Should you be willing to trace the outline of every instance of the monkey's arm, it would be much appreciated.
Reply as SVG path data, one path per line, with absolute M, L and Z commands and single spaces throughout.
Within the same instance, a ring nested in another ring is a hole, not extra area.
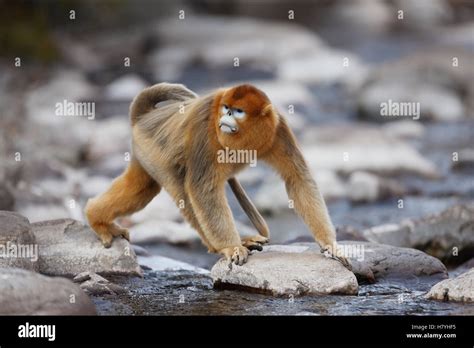
M 269 229 L 267 224 L 264 219 L 260 214 L 248 196 L 239 182 L 236 178 L 229 178 L 228 182 L 239 203 L 244 211 L 247 215 L 261 236 L 269 237 Z
M 195 171 L 200 169 L 191 167 L 189 176 L 187 175 L 185 183 L 185 189 L 189 197 L 193 210 L 206 238 L 213 249 L 210 251 L 222 253 L 228 260 L 229 264 L 233 263 L 241 265 L 247 260 L 248 254 L 247 248 L 243 245 L 235 226 L 231 210 L 227 202 L 225 195 L 225 180 L 221 181 L 212 174 L 213 170 L 207 170 L 202 176 Z M 202 182 L 200 178 L 206 178 Z
M 332 250 L 336 244 L 336 234 L 328 213 L 326 205 L 323 199 L 303 157 L 296 143 L 295 137 L 284 119 L 281 117 L 278 127 L 273 149 L 263 159 L 271 165 L 281 176 L 285 182 L 288 196 L 294 203 L 295 210 L 303 219 L 322 249 L 328 249 Z

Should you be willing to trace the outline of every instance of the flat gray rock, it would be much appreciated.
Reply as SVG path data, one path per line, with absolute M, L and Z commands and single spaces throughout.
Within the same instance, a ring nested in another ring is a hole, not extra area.
M 234 288 L 251 291 L 266 293 L 276 296 L 313 294 L 318 295 L 337 294 L 356 295 L 358 291 L 358 285 L 355 275 L 337 261 L 327 258 L 319 253 L 311 251 L 309 247 L 276 245 L 277 246 L 266 246 L 263 251 L 252 254 L 249 258 L 247 263 L 242 266 L 233 265 L 230 270 L 227 261 L 223 259 L 219 260 L 210 271 L 216 288 Z
M 81 290 L 79 286 L 64 278 L 44 276 L 30 271 L 14 268 L 0 268 L 0 315 L 96 315 L 96 310 L 94 305 L 85 293 Z
M 80 283 L 80 288 L 86 292 L 87 294 L 94 295 L 113 294 L 111 295 L 119 294 L 127 292 L 125 288 L 109 281 L 101 276 L 95 273 L 88 272 L 84 272 L 78 275 L 72 280 L 76 283 Z
M 370 282 L 379 281 L 385 278 L 395 278 L 412 279 L 422 277 L 447 278 L 447 269 L 441 261 L 419 250 L 408 248 L 403 248 L 375 243 L 354 241 L 349 242 L 348 241 L 338 242 L 343 246 L 352 246 L 352 249 L 348 249 L 349 257 L 354 273 L 360 278 Z
M 441 300 L 445 301 L 468 302 L 474 302 L 474 268 L 471 268 L 470 270 L 452 279 L 447 279 L 440 282 L 433 286 L 425 297 L 429 299 Z
M 35 223 L 31 225 L 34 234 L 39 245 L 39 272 L 50 275 L 73 276 L 86 271 L 104 275 L 117 275 L 142 276 L 142 271 L 137 262 L 136 255 L 128 241 L 121 238 L 115 238 L 110 249 L 104 248 L 93 230 L 79 222 L 71 219 L 62 219 Z
M 38 270 L 38 248 L 36 242 L 35 237 L 31 231 L 30 223 L 26 218 L 17 213 L 5 211 L 0 211 L 0 267 L 15 267 L 34 271 Z
M 374 227 L 363 232 L 364 237 L 369 241 L 401 247 L 408 247 L 422 250 L 442 260 L 449 260 L 455 258 L 452 253 L 456 250 L 460 254 L 466 251 L 468 252 L 474 248 L 474 204 L 465 204 L 451 207 L 440 213 L 431 215 L 420 219 L 407 219 L 398 224 L 389 224 Z

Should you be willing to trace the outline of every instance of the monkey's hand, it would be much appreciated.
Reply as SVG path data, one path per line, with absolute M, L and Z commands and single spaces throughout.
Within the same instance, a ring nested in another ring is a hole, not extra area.
M 227 259 L 228 263 L 230 269 L 232 269 L 232 264 L 238 265 L 242 265 L 247 261 L 249 253 L 249 251 L 246 247 L 242 246 L 236 246 L 234 247 L 228 247 L 220 250 L 219 253 L 221 253 Z
M 346 268 L 350 271 L 352 271 L 352 267 L 350 263 L 346 257 L 337 252 L 337 246 L 335 251 L 334 253 L 334 248 L 330 247 L 323 248 L 322 246 L 321 251 L 321 253 L 325 256 L 333 259 L 338 261 Z
M 253 236 L 249 236 L 241 238 L 242 242 L 242 245 L 248 249 L 250 251 L 255 250 L 262 251 L 263 249 L 263 245 L 267 243 L 268 243 L 269 239 L 260 235 L 255 235 Z

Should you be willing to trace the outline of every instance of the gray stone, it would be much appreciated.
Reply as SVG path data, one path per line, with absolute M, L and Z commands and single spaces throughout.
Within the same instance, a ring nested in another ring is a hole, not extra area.
M 312 294 L 318 295 L 339 294 L 356 295 L 358 291 L 358 285 L 355 275 L 337 261 L 327 258 L 319 253 L 310 250 L 309 246 L 293 246 L 278 245 L 274 246 L 266 246 L 262 252 L 252 254 L 244 265 L 240 266 L 233 265 L 230 270 L 227 260 L 221 259 L 212 267 L 211 274 L 216 288 L 234 288 L 271 294 L 275 296 Z
M 103 275 L 123 275 L 138 276 L 142 275 L 142 271 L 137 262 L 133 249 L 125 239 L 119 238 L 114 239 L 111 248 L 104 248 L 94 231 L 77 221 L 70 219 L 61 219 L 39 222 L 32 225 L 32 230 L 39 245 L 39 269 L 41 273 L 52 275 L 73 276 L 86 271 L 97 273 Z
M 81 290 L 79 286 L 64 278 L 54 277 L 49 277 L 25 270 L 13 268 L 0 268 L 0 315 L 96 315 L 96 310 L 94 305 L 85 293 Z
M 396 278 L 411 279 L 424 277 L 447 278 L 447 272 L 446 268 L 441 261 L 416 249 L 406 248 L 402 248 L 380 244 L 360 241 L 352 242 L 343 241 L 338 243 L 344 246 L 352 246 L 347 255 L 351 263 L 353 272 L 361 279 L 371 282 L 378 281 L 385 279 Z
M 372 242 L 387 244 L 402 247 L 410 247 L 422 250 L 440 259 L 447 260 L 454 258 L 453 254 L 453 250 L 457 250 L 458 254 L 471 251 L 474 246 L 474 204 L 455 205 L 454 206 L 440 213 L 435 214 L 419 219 L 407 219 L 398 224 L 389 224 L 374 227 L 362 232 L 366 239 Z
M 16 213 L 4 211 L 0 211 L 0 267 L 13 267 L 36 271 L 38 270 L 38 249 L 34 235 L 31 231 L 30 223 L 26 218 Z
M 474 267 L 468 271 L 456 277 L 457 278 L 443 280 L 432 287 L 426 296 L 426 298 L 431 299 L 447 301 L 466 302 L 474 302 Z
M 118 294 L 128 292 L 125 288 L 111 282 L 106 279 L 95 273 L 89 272 L 83 272 L 74 277 L 73 281 L 76 283 L 80 283 L 80 288 L 88 294 L 93 295 L 114 294 Z

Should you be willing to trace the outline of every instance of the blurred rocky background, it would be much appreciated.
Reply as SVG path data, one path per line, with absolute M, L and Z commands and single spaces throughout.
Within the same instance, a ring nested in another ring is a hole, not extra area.
M 76 278 L 97 296 L 113 288 L 96 274 L 139 274 L 133 263 L 111 271 L 118 255 L 104 256 L 107 260 L 92 267 L 78 266 L 65 250 L 75 251 L 82 258 L 78 265 L 87 265 L 93 239 L 74 247 L 74 239 L 85 233 L 83 208 L 87 199 L 102 192 L 127 165 L 130 151 L 129 105 L 132 99 L 145 86 L 164 81 L 184 83 L 199 94 L 221 86 L 250 82 L 262 88 L 288 118 L 327 203 L 340 239 L 369 243 L 385 261 L 384 253 L 397 254 L 392 249 L 378 249 L 379 242 L 395 248 L 412 248 L 410 276 L 402 272 L 404 281 L 394 284 L 359 288 L 359 294 L 371 295 L 371 307 L 362 301 L 339 300 L 335 310 L 330 300 L 318 300 L 317 308 L 305 302 L 291 310 L 276 302 L 269 312 L 260 307 L 255 313 L 359 314 L 374 311 L 375 313 L 473 313 L 472 307 L 441 304 L 421 297 L 434 284 L 414 286 L 406 280 L 427 273 L 446 274 L 446 265 L 452 278 L 471 268 L 474 255 L 474 2 L 467 0 L 0 1 L 0 210 L 16 212 L 28 219 L 41 245 L 49 246 L 58 234 L 64 238 L 64 249 L 45 248 L 40 272 L 55 276 L 76 276 L 90 270 L 93 273 Z M 212 290 L 205 275 L 220 257 L 208 254 L 196 234 L 181 218 L 179 210 L 164 191 L 142 211 L 120 221 L 129 228 L 135 252 L 146 275 L 118 305 L 115 299 L 94 298 L 100 313 L 150 313 L 144 308 L 150 305 L 151 313 L 231 313 L 235 309 L 219 305 L 211 310 L 201 304 L 186 310 L 159 304 L 168 291 L 179 297 L 179 288 L 187 288 L 186 296 L 203 300 Z M 257 206 L 265 215 L 271 230 L 272 244 L 293 244 L 313 241 L 308 230 L 288 206 L 284 185 L 263 163 L 247 170 L 239 177 Z M 420 117 L 381 117 L 381 102 L 420 102 Z M 94 103 L 94 119 L 56 115 L 54 106 L 65 101 Z M 241 234 L 255 233 L 231 195 L 229 198 Z M 240 300 L 224 292 L 213 293 L 217 304 L 228 298 L 244 303 L 255 300 L 257 295 L 242 294 Z M 11 215 L 0 228 L 1 235 L 18 229 L 18 215 Z M 424 259 L 429 266 L 419 266 L 416 249 L 437 259 Z M 354 280 L 347 278 L 347 293 L 354 293 Z M 60 264 L 49 265 L 59 255 L 67 260 Z M 146 296 L 148 287 L 155 289 L 156 299 Z M 397 296 L 405 294 L 409 300 L 399 303 Z M 68 235 L 71 228 L 84 232 Z M 178 277 L 171 272 L 186 271 Z

